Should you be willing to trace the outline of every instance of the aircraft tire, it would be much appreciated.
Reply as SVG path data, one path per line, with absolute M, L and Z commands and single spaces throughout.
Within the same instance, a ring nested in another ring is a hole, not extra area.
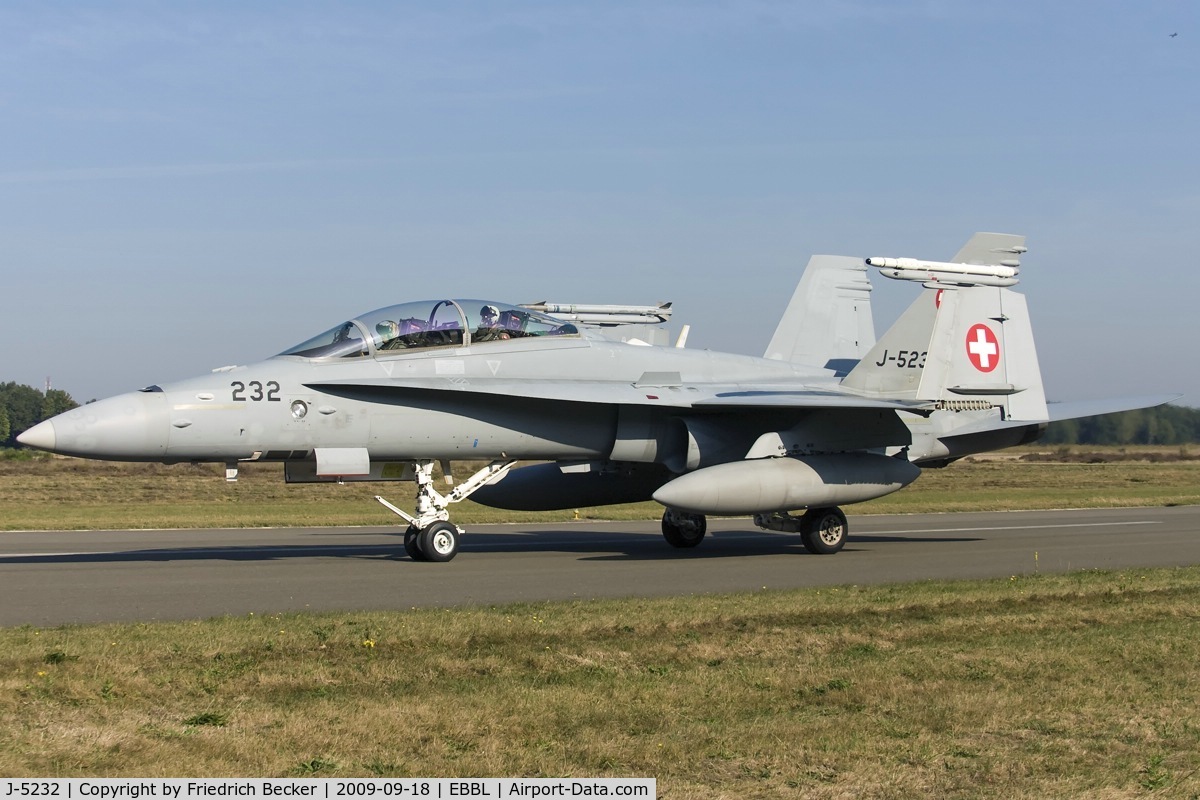
M 408 556 L 414 561 L 427 561 L 426 557 L 419 547 L 419 539 L 420 531 L 414 527 L 410 525 L 405 532 L 404 537 L 404 548 Z
M 705 537 L 707 528 L 705 515 L 668 510 L 662 516 L 661 529 L 665 539 L 671 545 L 678 548 L 689 548 L 697 546 Z
M 427 561 L 436 562 L 447 562 L 451 560 L 457 555 L 459 547 L 459 532 L 456 526 L 449 522 L 439 521 L 431 524 L 422 530 L 417 538 L 417 545 Z
M 825 508 L 809 508 L 801 519 L 801 537 L 804 547 L 811 553 L 821 555 L 837 553 L 844 547 L 848 536 L 848 522 L 843 512 L 838 507 L 827 507 Z

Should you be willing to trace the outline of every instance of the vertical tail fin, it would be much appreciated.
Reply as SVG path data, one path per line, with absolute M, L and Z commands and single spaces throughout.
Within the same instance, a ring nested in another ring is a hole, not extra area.
M 861 259 L 841 256 L 816 255 L 811 258 L 764 354 L 765 358 L 823 367 L 845 374 L 874 345 L 875 337 L 870 302 L 871 285 L 866 275 L 866 267 Z
M 970 240 L 951 258 L 951 262 L 979 265 L 996 265 L 1019 266 L 1020 256 L 1026 251 L 1024 235 L 980 232 L 974 234 Z
M 917 399 L 922 374 L 926 365 L 938 309 L 937 291 L 924 291 L 875 344 L 852 371 L 842 380 L 842 386 L 859 392 L 908 399 Z
M 1043 386 L 1025 297 L 1009 289 L 971 287 L 943 293 L 929 359 L 918 392 L 918 399 L 942 400 L 952 405 L 955 401 L 988 400 L 1003 409 L 1007 420 L 1045 421 L 1048 417 Z
M 1045 421 L 1047 417 L 1045 398 L 1025 297 L 1008 289 L 984 286 L 959 286 L 925 290 L 842 382 L 842 386 L 862 393 L 937 402 L 949 410 L 980 410 L 999 407 L 1007 420 Z

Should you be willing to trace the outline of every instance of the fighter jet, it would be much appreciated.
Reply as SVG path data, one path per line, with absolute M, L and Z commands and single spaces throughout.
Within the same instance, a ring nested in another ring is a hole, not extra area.
M 660 345 L 630 333 L 624 324 L 667 319 L 671 306 L 627 309 L 513 305 L 487 300 L 445 299 L 389 306 L 360 315 L 262 361 L 104 399 L 41 422 L 18 437 L 27 446 L 72 456 L 125 461 L 225 462 L 227 479 L 234 480 L 241 462 L 283 462 L 286 481 L 415 481 L 417 494 L 412 514 L 377 496 L 406 523 L 403 546 L 415 561 L 447 562 L 456 556 L 463 530 L 450 521 L 449 506 L 470 497 L 489 506 L 513 509 L 565 509 L 654 499 L 665 507 L 661 529 L 668 544 L 689 549 L 705 539 L 707 515 L 749 515 L 761 529 L 797 533 L 812 554 L 836 554 L 846 543 L 850 525 L 839 506 L 881 497 L 914 482 L 924 468 L 941 467 L 963 456 L 1034 441 L 1051 420 L 1146 407 L 1174 399 L 1167 396 L 1047 406 L 1024 295 L 1015 292 L 1025 237 L 981 232 L 948 262 L 890 257 L 813 256 L 762 358 Z M 890 329 L 875 341 L 867 268 L 925 287 Z M 453 460 L 487 464 L 449 491 L 439 491 L 433 473 L 439 461 L 447 476 Z

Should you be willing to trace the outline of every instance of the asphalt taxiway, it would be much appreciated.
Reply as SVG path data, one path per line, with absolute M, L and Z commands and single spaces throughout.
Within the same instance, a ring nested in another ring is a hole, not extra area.
M 1200 505 L 1188 507 L 850 517 L 852 536 L 843 552 L 829 557 L 807 554 L 796 535 L 766 533 L 743 519 L 711 519 L 708 538 L 694 550 L 676 550 L 665 543 L 655 522 L 595 522 L 469 526 L 457 558 L 448 564 L 415 563 L 405 555 L 399 528 L 193 529 L 184 531 L 0 532 L 0 626 L 167 620 L 298 611 L 348 611 L 592 598 L 704 594 L 838 584 L 862 584 L 937 579 L 1001 577 L 1036 572 L 1200 564 Z

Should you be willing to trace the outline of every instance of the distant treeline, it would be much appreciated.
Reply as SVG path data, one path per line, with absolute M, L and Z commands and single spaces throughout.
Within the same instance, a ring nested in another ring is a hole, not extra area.
M 1200 443 L 1200 409 L 1168 405 L 1155 408 L 1051 423 L 1041 441 L 1050 444 L 1087 444 L 1110 445 L 1151 444 L 1166 445 Z M 15 436 L 37 423 L 78 406 L 67 392 L 53 389 L 47 392 L 13 382 L 0 384 L 0 446 L 16 448 Z
M 1167 445 L 1200 443 L 1200 409 L 1170 405 L 1160 407 L 1051 423 L 1041 441 L 1050 444 L 1076 444 L 1121 445 L 1152 444 Z
M 77 403 L 64 391 L 52 389 L 46 392 L 13 382 L 0 383 L 0 445 L 7 447 L 17 447 L 15 436 L 41 421 L 77 407 Z

